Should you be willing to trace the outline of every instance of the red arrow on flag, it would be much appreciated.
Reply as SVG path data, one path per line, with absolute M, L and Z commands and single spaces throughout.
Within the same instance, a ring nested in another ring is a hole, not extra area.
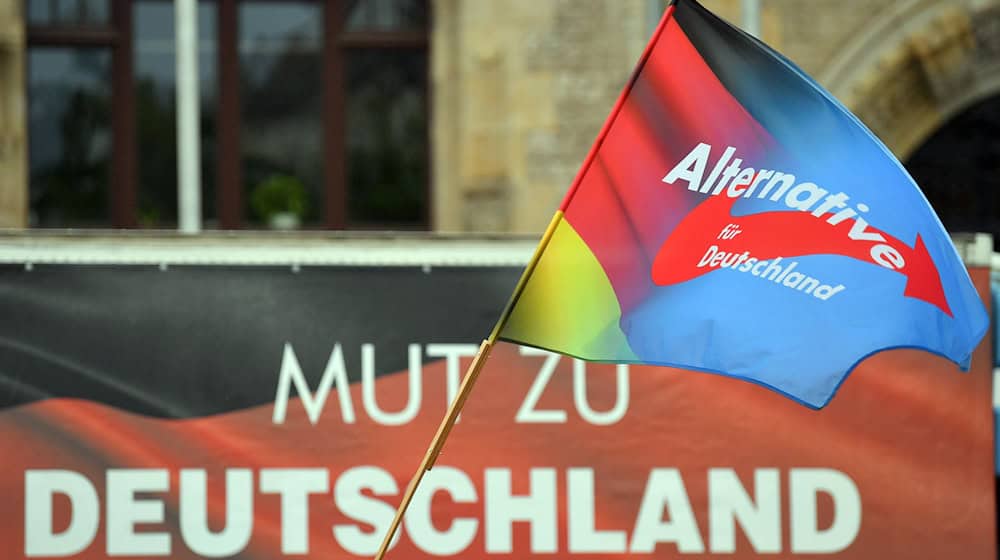
M 736 217 L 731 214 L 736 200 L 724 195 L 711 197 L 690 212 L 662 245 L 653 263 L 651 280 L 658 285 L 670 285 L 694 279 L 717 269 L 719 262 L 713 266 L 702 262 L 712 246 L 735 259 L 744 254 L 759 260 L 823 254 L 844 256 L 893 270 L 908 277 L 903 296 L 921 300 L 936 306 L 952 317 L 936 266 L 918 233 L 913 248 L 885 232 L 847 218 L 834 226 L 827 221 L 833 214 L 818 217 L 808 212 L 796 211 L 775 211 Z

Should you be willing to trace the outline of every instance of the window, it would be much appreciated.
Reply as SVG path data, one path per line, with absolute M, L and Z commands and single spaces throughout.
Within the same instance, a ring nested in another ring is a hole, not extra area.
M 203 217 L 206 228 L 268 227 L 279 223 L 309 228 L 426 228 L 429 220 L 428 0 L 202 0 L 199 4 L 199 68 L 201 96 Z M 121 227 L 172 228 L 177 225 L 174 6 L 170 0 L 27 0 L 31 225 L 42 227 Z
M 390 32 L 409 31 L 419 32 L 427 27 L 428 21 L 426 3 L 420 0 L 348 0 L 347 5 L 347 12 L 345 25 L 346 31 L 386 31 Z
M 253 1 L 240 4 L 238 15 L 238 57 L 241 110 L 240 157 L 244 181 L 243 195 L 249 204 L 246 220 L 256 226 L 265 225 L 276 217 L 280 219 L 291 213 L 296 221 L 311 226 L 321 222 L 324 178 L 322 81 L 323 33 L 322 5 L 314 2 L 294 1 Z M 282 194 L 300 201 L 291 208 L 278 197 Z
M 115 114 L 114 75 L 116 38 L 113 32 L 110 0 L 32 0 L 26 8 L 29 42 L 27 61 L 27 85 L 29 140 L 29 225 L 39 227 L 104 227 L 113 223 L 111 199 L 113 191 L 120 185 L 113 175 L 114 130 L 120 123 Z
M 36 26 L 82 26 L 107 24 L 110 20 L 110 0 L 28 0 L 26 13 L 29 25 Z
M 101 226 L 110 224 L 108 205 L 110 177 L 111 125 L 111 96 L 110 87 L 111 53 L 108 47 L 42 47 L 31 50 L 28 59 L 29 120 L 30 220 L 32 226 Z
M 346 104 L 346 131 L 348 223 L 351 227 L 402 227 L 426 223 L 429 210 L 426 184 L 429 180 L 428 113 L 429 99 L 427 93 L 428 61 L 426 43 L 428 16 L 426 3 L 415 0 L 353 0 L 348 2 L 340 53 L 344 59 L 344 76 Z

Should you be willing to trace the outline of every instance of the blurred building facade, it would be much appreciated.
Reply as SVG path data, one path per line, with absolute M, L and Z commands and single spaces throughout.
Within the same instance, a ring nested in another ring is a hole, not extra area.
M 199 2 L 203 201 L 206 226 L 225 229 L 266 227 L 273 213 L 294 212 L 301 227 L 533 233 L 543 229 L 574 175 L 663 10 L 659 0 L 204 0 Z M 0 227 L 175 227 L 177 222 L 175 144 L 173 4 L 170 0 L 0 0 Z M 866 122 L 912 169 L 949 226 L 1000 232 L 1000 155 L 1000 0 L 762 0 L 761 37 L 802 66 Z M 705 5 L 731 22 L 741 22 L 741 0 L 702 0 Z

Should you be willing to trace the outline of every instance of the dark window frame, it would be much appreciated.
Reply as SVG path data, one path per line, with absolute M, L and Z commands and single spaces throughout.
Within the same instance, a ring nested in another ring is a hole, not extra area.
M 217 7 L 218 77 L 220 101 L 217 116 L 216 209 L 219 229 L 242 229 L 246 221 L 240 136 L 242 124 L 238 42 L 238 8 L 241 3 L 288 1 L 321 3 L 323 11 L 323 37 L 336 39 L 322 41 L 322 108 L 324 169 L 321 225 L 325 229 L 342 230 L 352 226 L 348 211 L 348 159 L 346 151 L 346 96 L 344 74 L 347 56 L 352 49 L 424 50 L 430 56 L 430 34 L 433 12 L 428 1 L 428 22 L 420 30 L 346 30 L 346 0 L 215 0 Z M 112 52 L 112 130 L 109 196 L 110 226 L 114 228 L 136 228 L 138 224 L 138 164 L 134 82 L 133 9 L 131 0 L 111 0 L 110 22 L 106 24 L 79 24 L 27 25 L 27 47 L 57 46 L 66 47 L 109 47 Z M 432 229 L 431 88 L 429 75 L 424 90 L 428 120 L 425 155 L 428 172 L 424 184 L 422 220 L 414 229 Z M 364 228 L 375 228 L 380 224 L 364 224 Z

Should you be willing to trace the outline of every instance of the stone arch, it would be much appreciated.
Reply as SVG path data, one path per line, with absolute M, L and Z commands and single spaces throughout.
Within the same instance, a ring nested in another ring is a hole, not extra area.
M 897 156 L 904 160 L 933 133 L 957 114 L 976 103 L 1000 92 L 1000 0 L 907 0 L 890 6 L 852 40 L 820 75 L 820 80 L 880 137 Z

